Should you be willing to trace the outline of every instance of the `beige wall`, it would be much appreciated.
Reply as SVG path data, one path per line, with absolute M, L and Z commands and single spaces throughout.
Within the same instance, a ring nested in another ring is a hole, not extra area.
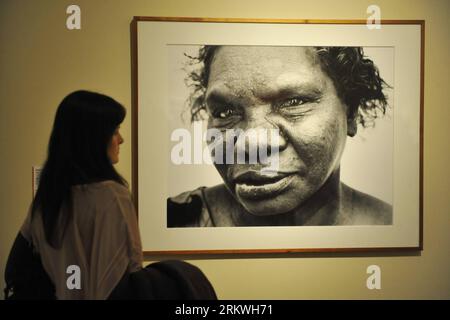
M 450 4 L 449 0 L 407 1 L 346 1 L 255 0 L 185 1 L 163 0 L 121 1 L 117 0 L 35 1 L 1 0 L 0 5 L 0 142 L 2 183 L 0 187 L 0 270 L 2 278 L 9 249 L 31 201 L 31 166 L 44 160 L 48 138 L 56 106 L 65 94 L 75 89 L 84 88 L 108 93 L 129 107 L 131 103 L 129 25 L 133 16 L 173 16 L 320 19 L 366 19 L 366 7 L 374 2 L 380 6 L 383 19 L 426 19 L 424 169 L 424 251 L 419 254 L 324 254 L 209 256 L 181 256 L 204 269 L 222 299 L 385 298 L 450 298 L 450 165 L 450 151 L 448 146 L 450 110 L 449 70 Z M 69 32 L 65 27 L 66 7 L 73 3 L 80 5 L 82 12 L 82 30 Z M 382 290 L 370 291 L 365 286 L 366 266 L 377 263 L 382 269 Z M 129 142 L 122 149 L 122 160 L 117 168 L 131 182 L 131 150 Z M 125 140 L 131 141 L 129 116 L 122 127 Z

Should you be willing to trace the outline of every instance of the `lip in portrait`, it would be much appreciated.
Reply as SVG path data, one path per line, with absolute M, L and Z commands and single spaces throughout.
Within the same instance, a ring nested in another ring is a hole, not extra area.
M 293 226 L 392 225 L 392 129 L 391 116 L 392 50 L 387 48 L 331 47 L 227 46 L 169 46 L 170 129 L 172 133 L 181 127 L 187 128 L 191 134 L 177 141 L 176 134 L 168 137 L 172 148 L 167 205 L 167 227 Z M 277 166 L 275 171 L 266 171 L 270 163 L 261 160 L 249 161 L 249 154 L 254 148 L 272 155 L 276 149 Z M 203 139 L 202 155 L 212 154 L 212 163 L 192 161 L 200 139 L 213 130 L 224 139 Z M 263 143 L 256 139 L 244 135 L 253 130 L 277 134 Z M 246 161 L 218 161 L 217 150 L 236 156 L 241 151 Z M 226 138 L 228 132 L 240 132 L 232 140 Z M 177 153 L 184 161 L 173 160 Z

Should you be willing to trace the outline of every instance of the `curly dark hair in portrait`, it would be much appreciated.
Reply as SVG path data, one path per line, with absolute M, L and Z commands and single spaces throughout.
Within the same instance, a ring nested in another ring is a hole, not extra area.
M 380 116 L 385 114 L 387 106 L 387 97 L 383 91 L 384 88 L 391 88 L 380 76 L 378 69 L 370 58 L 365 57 L 362 47 L 312 47 L 314 50 L 323 70 L 332 80 L 340 98 L 350 109 L 349 115 L 357 118 L 357 122 L 364 127 L 373 126 L 374 120 Z M 195 65 L 199 64 L 201 67 L 195 70 L 189 72 L 186 82 L 188 86 L 193 89 L 189 98 L 189 104 L 191 121 L 201 120 L 205 118 L 205 95 L 208 82 L 211 64 L 215 54 L 221 46 L 203 46 L 196 57 L 186 55 L 191 61 L 191 65 Z

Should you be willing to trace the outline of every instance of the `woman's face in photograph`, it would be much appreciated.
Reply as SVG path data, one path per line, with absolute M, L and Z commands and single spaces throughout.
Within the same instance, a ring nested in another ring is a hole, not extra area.
M 279 140 L 279 169 L 276 174 L 269 175 L 261 171 L 267 164 L 258 163 L 254 164 L 215 164 L 227 187 L 238 201 L 246 210 L 255 215 L 271 215 L 289 212 L 299 207 L 323 185 L 334 171 L 338 170 L 347 135 L 347 107 L 341 102 L 331 79 L 322 71 L 321 66 L 312 49 L 305 47 L 224 46 L 217 50 L 211 63 L 205 99 L 208 116 L 208 128 L 215 128 L 224 131 L 228 129 L 240 129 L 244 131 L 251 129 L 279 129 L 282 134 Z

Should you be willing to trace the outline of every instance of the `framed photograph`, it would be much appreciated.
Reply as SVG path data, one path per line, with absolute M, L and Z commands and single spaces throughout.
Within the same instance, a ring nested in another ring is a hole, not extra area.
M 382 21 L 377 27 L 364 21 L 277 20 L 135 17 L 131 25 L 132 71 L 132 132 L 133 136 L 132 165 L 132 188 L 145 253 L 158 254 L 360 251 L 422 250 L 422 214 L 424 21 Z

